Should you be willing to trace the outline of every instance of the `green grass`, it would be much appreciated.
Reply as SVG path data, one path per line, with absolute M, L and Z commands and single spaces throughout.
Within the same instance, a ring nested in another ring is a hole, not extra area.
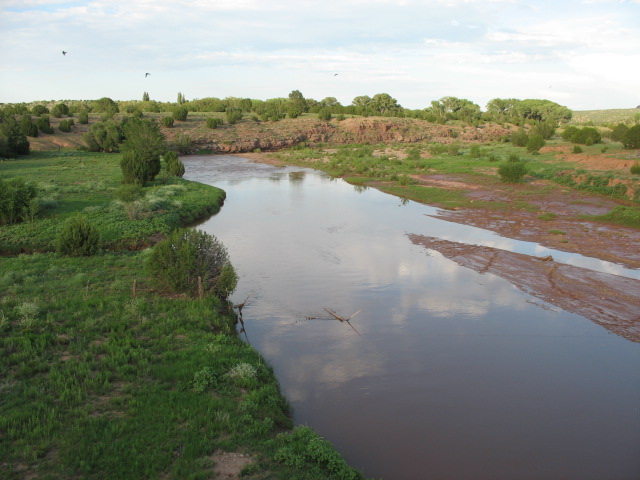
M 596 125 L 619 123 L 633 123 L 640 111 L 635 108 L 630 108 L 626 109 L 612 109 L 598 110 L 574 111 L 572 120 L 568 123 L 576 125 L 588 124 L 590 122 Z
M 0 253 L 17 253 L 21 251 L 55 251 L 55 240 L 65 220 L 75 213 L 81 212 L 100 230 L 102 248 L 111 250 L 140 248 L 150 243 L 149 237 L 166 234 L 179 226 L 191 224 L 216 212 L 224 199 L 225 194 L 222 190 L 172 177 L 160 176 L 157 181 L 142 189 L 140 198 L 137 202 L 124 203 L 116 199 L 115 194 L 121 184 L 120 179 L 119 154 L 69 152 L 63 155 L 40 153 L 22 159 L 0 162 L 0 176 L 25 178 L 37 184 L 42 207 L 37 221 L 2 227 L 0 234 Z
M 292 429 L 288 403 L 282 396 L 272 370 L 252 347 L 242 342 L 235 333 L 236 315 L 227 302 L 211 296 L 198 300 L 161 291 L 144 271 L 149 249 L 130 252 L 119 248 L 89 257 L 65 257 L 49 252 L 0 257 L 0 469 L 3 479 L 41 478 L 52 479 L 83 478 L 90 479 L 211 478 L 215 451 L 242 452 L 254 459 L 246 470 L 258 478 L 287 479 L 356 479 L 362 476 L 347 465 L 331 445 L 307 428 Z M 110 210 L 101 205 L 114 203 L 112 195 L 118 183 L 117 155 L 98 155 L 95 162 L 80 154 L 64 156 L 36 155 L 13 162 L 0 162 L 1 173 L 16 176 L 31 172 L 32 180 L 52 183 L 59 193 L 57 201 L 66 207 L 48 213 L 24 226 L 36 240 L 51 228 L 49 215 L 59 220 L 79 210 L 100 206 L 91 217 L 105 237 L 113 238 L 113 245 L 125 245 L 117 236 L 138 230 L 139 220 L 124 218 L 121 226 L 109 232 Z M 215 211 L 223 198 L 220 190 L 186 181 L 161 183 L 143 189 L 148 203 L 180 200 L 176 223 L 203 215 L 203 203 Z M 106 185 L 94 202 L 88 183 L 97 179 Z M 81 159 L 92 168 L 84 177 L 73 166 Z M 159 213 L 155 224 L 170 230 L 174 226 Z M 169 187 L 177 190 L 172 195 L 160 192 Z M 24 245 L 39 244 L 25 237 Z

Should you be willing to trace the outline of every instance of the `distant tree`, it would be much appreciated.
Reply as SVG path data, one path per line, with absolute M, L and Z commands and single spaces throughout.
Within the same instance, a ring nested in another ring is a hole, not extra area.
M 97 113 L 104 113 L 111 116 L 119 112 L 119 108 L 116 102 L 111 99 L 107 97 L 104 97 L 94 102 L 93 103 L 93 111 Z
M 86 110 L 80 110 L 78 113 L 78 123 L 81 124 L 88 124 L 89 122 L 89 112 Z
M 40 132 L 50 134 L 54 133 L 54 131 L 50 124 L 50 119 L 48 115 L 42 115 L 42 116 L 38 118 L 35 122 Z
M 625 148 L 634 149 L 640 149 L 640 125 L 634 125 L 628 129 L 628 130 L 625 134 L 622 142 Z
M 181 106 L 179 107 L 174 109 L 172 113 L 172 117 L 176 120 L 181 121 L 185 121 L 187 118 L 189 110 L 186 106 Z
M 33 121 L 30 115 L 23 115 L 20 122 L 20 129 L 22 133 L 26 136 L 31 137 L 38 137 L 38 127 Z
M 398 104 L 396 99 L 385 93 L 381 93 L 373 96 L 371 100 L 370 107 L 379 114 L 384 115 L 389 113 L 398 111 L 402 107 Z
M 51 111 L 52 115 L 57 118 L 61 118 L 63 115 L 67 115 L 69 113 L 69 109 L 67 105 L 64 103 L 59 103 L 55 105 Z
M 318 117 L 320 120 L 327 121 L 331 120 L 332 116 L 331 110 L 328 108 L 322 108 L 318 113 Z
M 177 102 L 180 105 L 186 103 L 186 99 L 183 93 L 179 92 L 178 91 Z
M 149 93 L 145 91 L 143 94 L 142 101 L 146 102 L 150 101 Z
M 132 118 L 123 125 L 124 141 L 120 147 L 122 154 L 121 167 L 123 174 L 123 183 L 143 185 L 157 176 L 161 169 L 160 157 L 167 151 L 165 138 L 161 132 L 159 124 L 154 120 Z
M 291 118 L 295 118 L 303 113 L 307 112 L 309 110 L 307 102 L 302 93 L 298 90 L 293 90 L 289 95 L 289 104 L 287 108 L 287 113 Z
M 241 120 L 243 117 L 243 115 L 242 111 L 236 108 L 228 108 L 226 111 L 226 118 L 228 123 L 230 124 L 234 124 Z
M 21 130 L 20 125 L 12 115 L 4 118 L 0 124 L 0 157 L 9 158 L 14 158 L 20 155 L 25 155 L 29 154 L 30 146 L 26 136 Z
M 63 132 L 70 132 L 71 128 L 74 124 L 74 120 L 72 118 L 70 119 L 61 120 L 59 124 L 59 130 Z
M 614 141 L 622 142 L 629 128 L 626 124 L 620 123 L 614 127 L 611 134 L 611 139 Z
M 49 114 L 49 110 L 46 106 L 39 104 L 38 104 L 33 107 L 32 108 L 31 113 L 37 116 L 40 116 L 45 114 Z
M 363 109 L 367 109 L 370 105 L 372 101 L 371 97 L 364 95 L 366 96 L 359 96 L 355 97 L 352 101 L 352 105 L 358 108 Z
M 123 137 L 122 126 L 112 120 L 108 120 L 104 122 L 98 122 L 90 126 L 89 131 L 84 134 L 83 137 L 89 151 L 115 152 L 119 150 Z

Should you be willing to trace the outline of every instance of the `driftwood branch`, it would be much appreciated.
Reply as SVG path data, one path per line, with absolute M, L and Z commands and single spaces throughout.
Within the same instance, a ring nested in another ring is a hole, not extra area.
M 350 320 L 360 313 L 361 310 L 359 310 L 350 316 L 346 318 L 345 318 L 330 310 L 324 307 L 323 308 L 324 310 L 335 318 L 341 322 L 346 323 L 359 335 L 361 335 L 350 322 Z

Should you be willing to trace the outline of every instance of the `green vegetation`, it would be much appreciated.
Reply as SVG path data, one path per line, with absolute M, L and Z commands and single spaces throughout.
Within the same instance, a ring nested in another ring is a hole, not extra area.
M 122 154 L 121 166 L 123 175 L 123 183 L 143 185 L 154 180 L 161 170 L 161 163 L 160 158 L 167 150 L 166 142 L 159 125 L 155 120 L 131 118 L 124 124 L 123 131 L 125 140 L 120 147 Z
M 57 238 L 57 252 L 63 255 L 76 256 L 89 256 L 98 253 L 100 242 L 100 234 L 96 228 L 90 223 L 84 215 L 79 214 L 71 217 L 66 220 L 60 233 Z
M 217 211 L 224 198 L 224 191 L 162 175 L 143 187 L 121 184 L 118 154 L 68 152 L 63 154 L 38 154 L 0 163 L 0 175 L 12 181 L 26 176 L 37 185 L 38 199 L 52 204 L 31 221 L 5 227 L 0 231 L 0 251 L 46 251 L 42 253 L 0 257 L 0 373 L 1 383 L 0 450 L 3 478 L 95 479 L 186 478 L 212 478 L 216 452 L 240 452 L 252 460 L 242 473 L 259 478 L 286 479 L 358 479 L 362 476 L 347 465 L 330 444 L 306 427 L 292 429 L 288 405 L 280 394 L 273 372 L 253 348 L 240 341 L 234 329 L 236 318 L 223 295 L 206 295 L 196 299 L 181 295 L 165 295 L 144 267 L 152 264 L 156 249 L 128 251 L 150 235 L 168 235 L 179 227 Z M 71 243 L 85 226 L 71 226 L 80 213 L 99 234 L 102 251 L 90 256 L 62 256 L 50 250 L 53 242 L 71 232 L 64 244 Z M 138 203 L 139 215 L 129 215 L 125 205 Z M 226 275 L 227 293 L 233 285 L 233 277 Z
M 501 165 L 498 170 L 498 174 L 500 175 L 502 181 L 508 183 L 517 183 L 522 182 L 524 177 L 527 173 L 527 168 L 524 162 L 518 161 L 514 162 L 507 162 Z

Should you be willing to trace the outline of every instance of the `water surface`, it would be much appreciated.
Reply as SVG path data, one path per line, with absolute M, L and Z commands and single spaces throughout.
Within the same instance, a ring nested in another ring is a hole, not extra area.
M 640 346 L 610 332 L 578 315 L 566 312 L 522 292 L 500 277 L 464 269 L 436 252 L 427 252 L 407 239 L 407 232 L 541 256 L 553 254 L 554 260 L 639 279 L 638 272 L 609 263 L 506 238 L 479 229 L 432 218 L 436 209 L 368 189 L 358 188 L 313 170 L 257 164 L 235 156 L 185 157 L 186 178 L 217 186 L 228 192 L 223 210 L 199 227 L 224 241 L 241 280 L 233 301 L 249 299 L 243 313 L 248 339 L 273 366 L 283 391 L 293 407 L 295 423 L 309 425 L 333 443 L 351 464 L 370 477 L 390 479 L 640 479 Z M 361 311 L 351 322 L 357 332 L 327 315 L 326 307 L 345 317 Z

